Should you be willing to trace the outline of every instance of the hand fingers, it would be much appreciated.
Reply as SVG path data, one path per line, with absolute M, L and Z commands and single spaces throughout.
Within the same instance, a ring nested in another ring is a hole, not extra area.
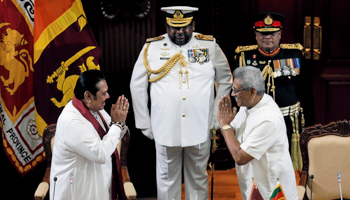
M 124 108 L 125 105 L 126 99 L 123 94 L 121 97 L 121 104 Z
M 231 108 L 231 99 L 227 96 L 225 94 L 224 98 L 224 102 L 226 107 Z
M 126 106 L 126 110 L 128 113 L 129 108 L 129 104 L 130 106 L 129 102 L 127 102 Z
M 117 109 L 121 109 L 122 106 L 121 101 L 122 97 L 120 96 L 119 96 L 116 102 L 116 107 Z
M 222 100 L 221 98 L 218 102 L 218 108 L 221 109 L 222 107 Z
M 122 96 L 119 96 L 116 102 L 116 104 L 112 104 L 112 109 L 116 109 L 121 110 L 127 112 L 128 112 L 129 107 L 129 103 L 127 98 L 124 95 L 120 95 Z
M 116 107 L 115 103 L 114 105 L 113 103 L 111 106 L 111 111 L 115 109 Z

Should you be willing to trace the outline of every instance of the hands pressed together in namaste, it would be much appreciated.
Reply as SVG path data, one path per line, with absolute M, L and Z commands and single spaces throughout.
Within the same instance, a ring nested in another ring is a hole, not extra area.
M 217 114 L 218 121 L 221 127 L 225 125 L 230 125 L 230 124 L 233 120 L 235 117 L 237 113 L 237 108 L 235 107 L 232 108 L 231 101 L 230 97 L 225 95 L 223 96 L 222 96 L 218 103 L 218 107 Z
M 129 105 L 128 99 L 123 95 L 121 96 L 119 96 L 115 104 L 112 104 L 111 111 L 110 113 L 112 121 L 121 122 L 119 123 L 125 124 L 125 121 L 128 113 Z

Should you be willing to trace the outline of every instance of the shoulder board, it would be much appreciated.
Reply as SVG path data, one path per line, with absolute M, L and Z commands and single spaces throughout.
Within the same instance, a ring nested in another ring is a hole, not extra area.
M 146 43 L 154 42 L 155 41 L 161 40 L 165 38 L 164 36 L 157 36 L 159 37 L 148 38 L 146 41 Z
M 206 35 L 200 34 L 196 34 L 195 37 L 196 39 L 201 40 L 213 41 L 214 39 L 212 35 Z
M 303 46 L 299 43 L 294 43 L 296 44 L 280 44 L 280 48 L 285 49 L 296 49 L 301 51 L 303 50 Z
M 244 51 L 249 51 L 253 50 L 258 49 L 258 45 L 249 45 L 247 46 L 238 46 L 235 51 L 237 54 Z

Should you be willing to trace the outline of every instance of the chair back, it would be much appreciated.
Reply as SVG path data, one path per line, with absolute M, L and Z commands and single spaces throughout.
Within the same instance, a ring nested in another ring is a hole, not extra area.
M 350 190 L 346 189 L 350 187 L 350 172 L 349 168 L 350 164 L 350 125 L 349 121 L 345 120 L 343 121 L 333 122 L 324 126 L 318 125 L 306 128 L 302 133 L 300 137 L 300 143 L 303 162 L 303 171 L 308 171 L 308 177 L 314 175 L 312 186 L 312 199 L 316 200 L 319 199 L 340 199 L 340 191 L 337 173 L 340 172 L 341 178 L 342 193 L 344 198 L 350 199 Z M 308 178 L 306 190 L 306 193 L 309 199 L 311 198 L 311 191 L 310 189 L 311 185 L 310 178 Z
M 56 124 L 49 124 L 44 130 L 42 140 L 44 148 L 44 149 L 46 156 L 47 163 L 47 167 L 51 167 L 52 154 L 52 150 L 54 142 L 54 138 L 56 130 Z
M 123 137 L 118 144 L 117 147 L 118 152 L 120 160 L 121 166 L 127 166 L 127 160 L 126 162 L 128 148 L 130 139 L 130 133 L 129 129 L 128 129 Z

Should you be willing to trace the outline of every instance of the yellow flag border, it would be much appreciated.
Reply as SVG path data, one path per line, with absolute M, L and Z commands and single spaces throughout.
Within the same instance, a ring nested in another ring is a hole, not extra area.
M 84 12 L 82 4 L 80 0 L 76 0 L 68 10 L 46 28 L 45 29 L 34 44 L 34 64 L 38 61 L 42 53 L 50 42 L 65 30 L 78 19 L 78 17 L 82 15 L 86 18 L 85 12 Z
M 46 46 L 60 34 L 64 31 L 72 24 L 76 22 L 79 16 L 83 15 L 86 19 L 86 17 L 82 4 L 80 0 L 76 0 L 69 9 L 53 22 L 48 26 L 45 29 L 34 44 L 34 64 L 38 61 L 43 51 L 45 50 Z M 42 136 L 45 128 L 46 128 L 47 124 L 37 111 L 37 109 L 35 109 L 35 116 L 38 133 Z

